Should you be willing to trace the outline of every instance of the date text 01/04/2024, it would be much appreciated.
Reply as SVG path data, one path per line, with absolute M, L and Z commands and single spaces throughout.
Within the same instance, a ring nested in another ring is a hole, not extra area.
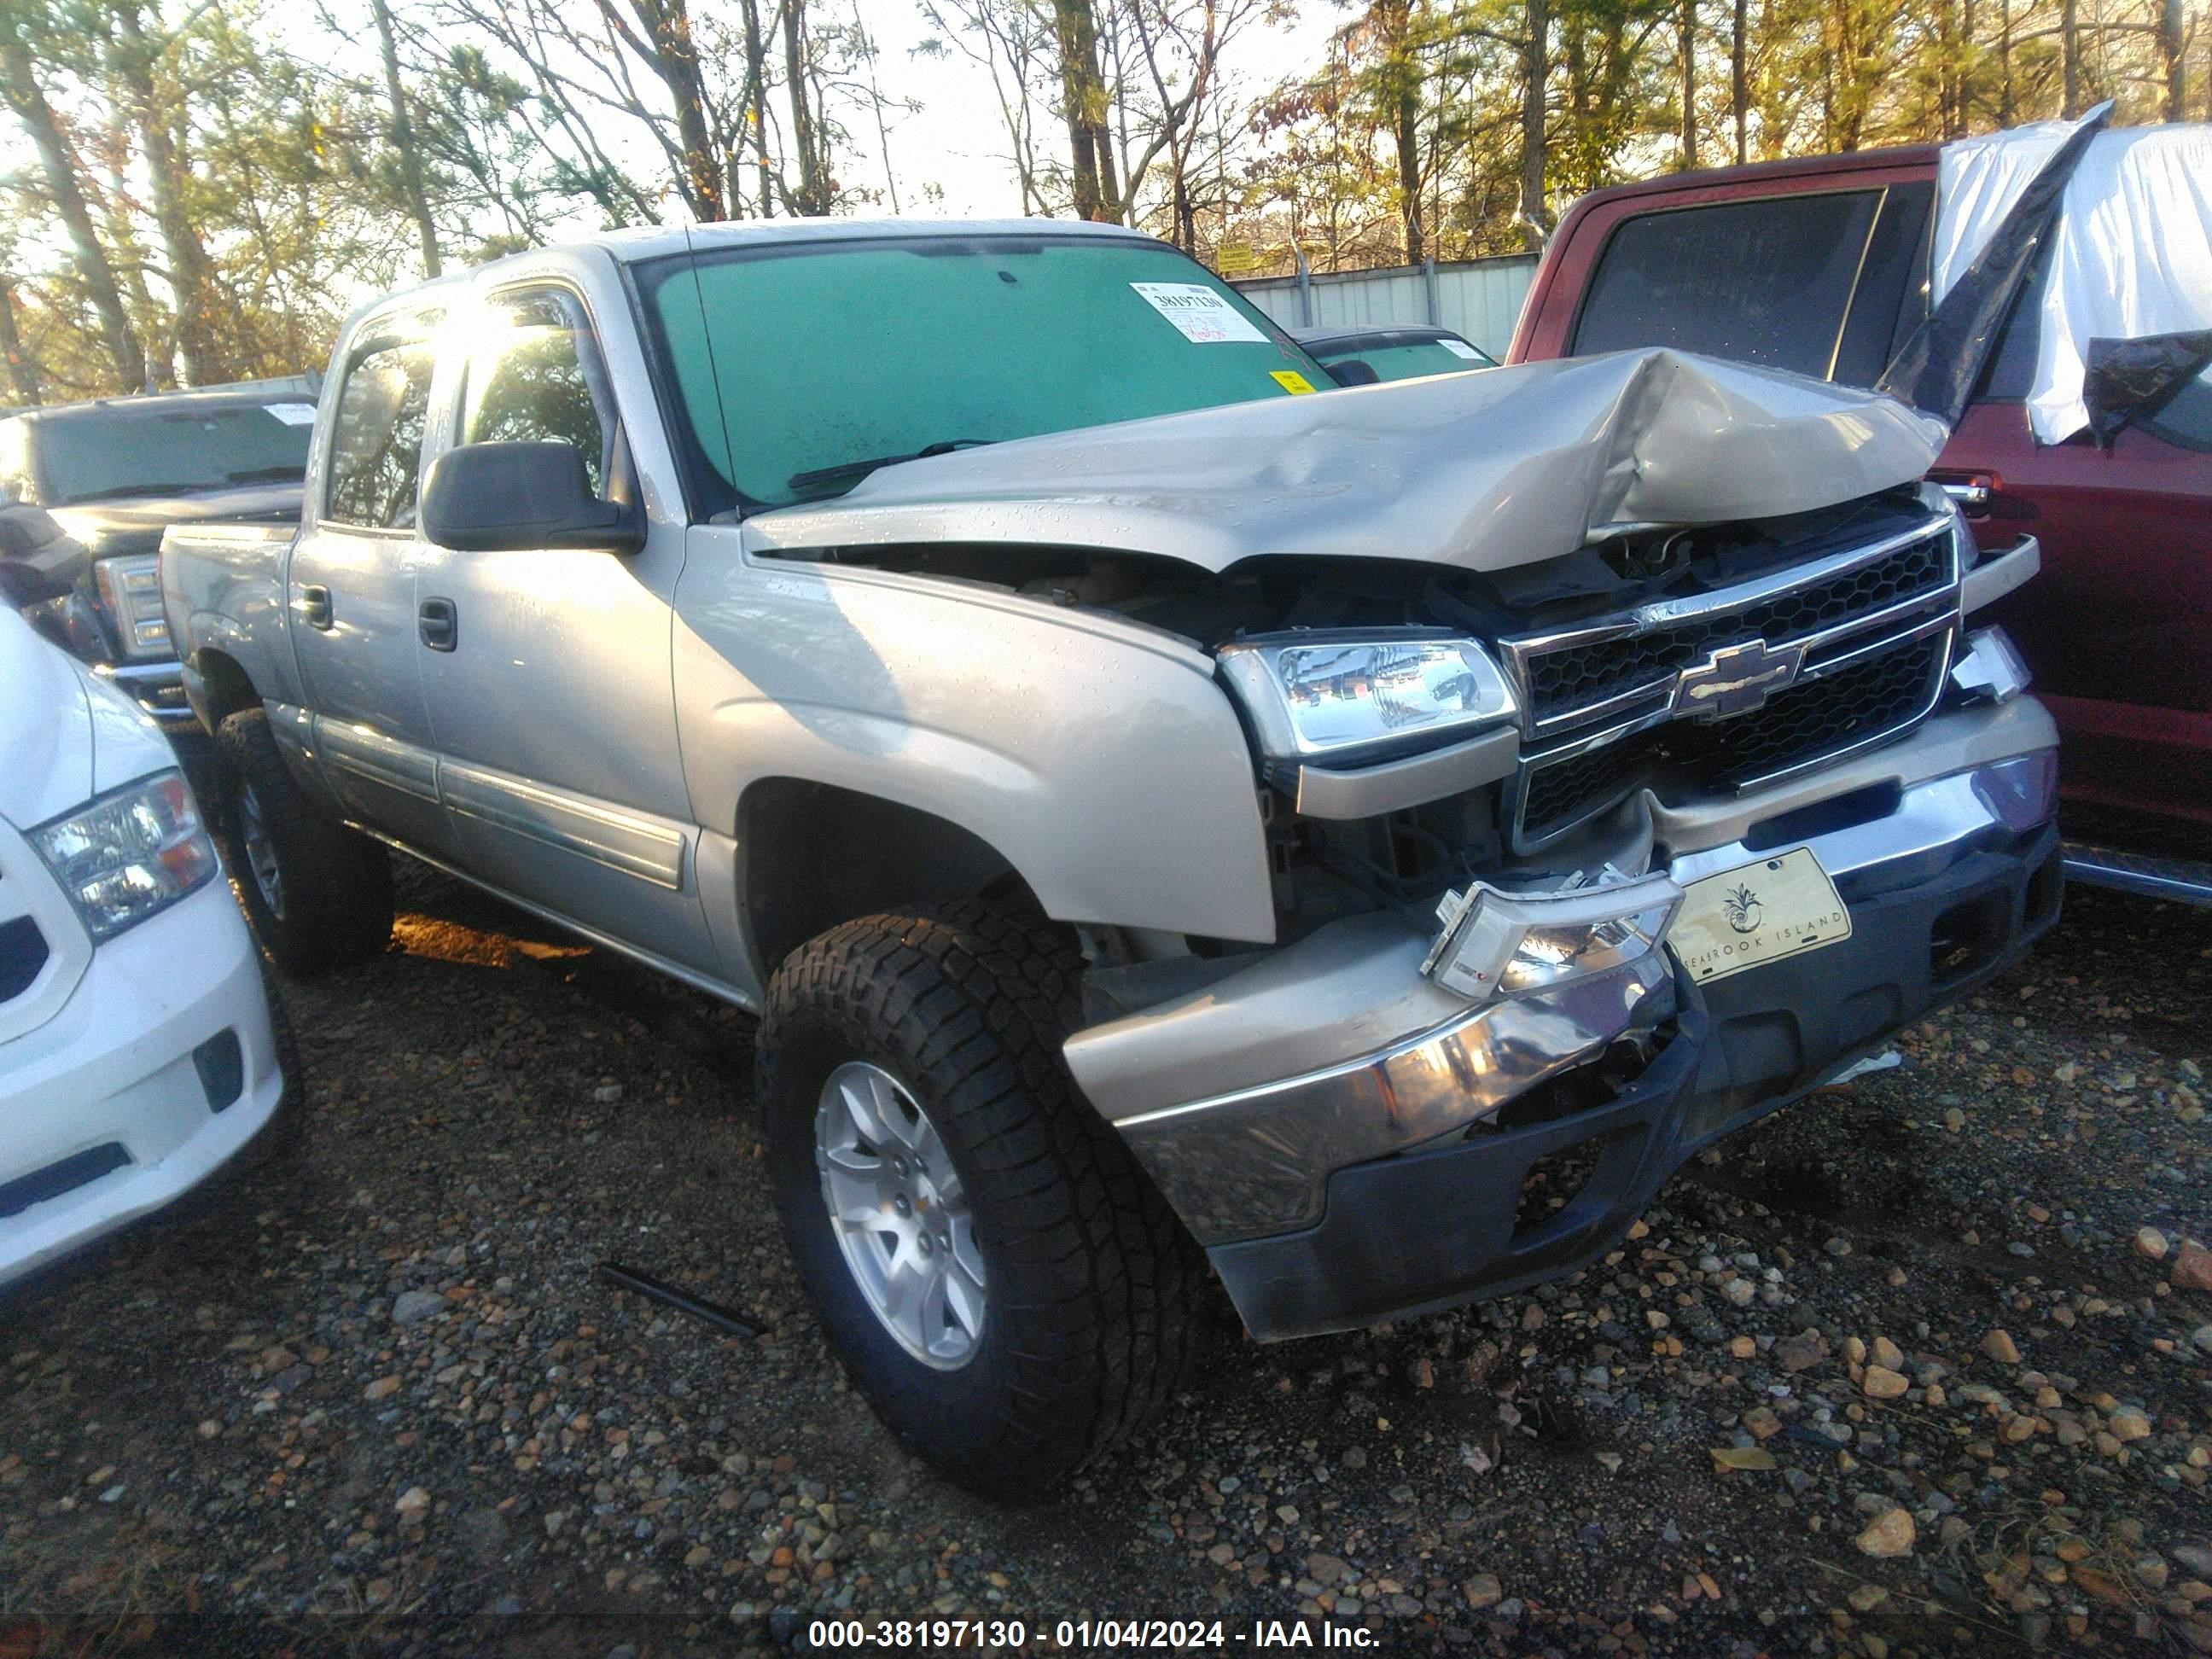
M 1055 1620 L 1050 1630 L 1050 1648 L 1063 1650 L 1163 1650 L 1171 1651 L 1207 1648 L 1368 1650 L 1376 1645 L 1376 1633 L 1366 1628 L 1302 1619 L 1255 1620 L 1243 1627 L 1221 1620 L 1085 1619 Z M 844 1619 L 811 1620 L 808 1633 L 810 1644 L 821 1649 L 937 1650 L 968 1647 L 1019 1650 L 1028 1647 L 1030 1632 L 1025 1622 L 1018 1620 L 874 1620 Z

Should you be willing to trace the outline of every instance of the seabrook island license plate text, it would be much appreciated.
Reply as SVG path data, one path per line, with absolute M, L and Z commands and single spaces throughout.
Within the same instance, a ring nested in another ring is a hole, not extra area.
M 1802 953 L 1847 939 L 1852 932 L 1849 912 L 1814 854 L 1802 848 L 1687 884 L 1682 905 L 1668 940 L 1694 982 L 1711 982 L 1782 957 Z

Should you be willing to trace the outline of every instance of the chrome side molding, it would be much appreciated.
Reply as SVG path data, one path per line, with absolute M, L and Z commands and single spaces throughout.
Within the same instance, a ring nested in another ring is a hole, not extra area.
M 2071 842 L 2063 843 L 2063 868 L 2069 882 L 2205 907 L 2212 907 L 2212 863 L 2137 854 Z

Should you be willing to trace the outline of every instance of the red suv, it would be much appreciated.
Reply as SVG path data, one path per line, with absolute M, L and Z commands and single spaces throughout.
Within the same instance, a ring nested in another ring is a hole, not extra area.
M 2178 897 L 2212 898 L 2212 868 L 2197 863 L 2212 817 L 2212 385 L 2197 379 L 2152 419 L 2129 425 L 2103 450 L 2087 434 L 2045 447 L 2032 436 L 2026 406 L 2040 314 L 2032 276 L 1932 476 L 1962 501 L 1984 550 L 2000 550 L 2030 534 L 2041 542 L 2043 572 L 1990 612 L 2016 640 L 2062 729 L 2070 876 Z M 1869 387 L 1927 315 L 1938 149 L 1923 146 L 1676 175 L 1590 194 L 1571 208 L 1548 247 L 1518 324 L 1509 362 L 1662 344 Z

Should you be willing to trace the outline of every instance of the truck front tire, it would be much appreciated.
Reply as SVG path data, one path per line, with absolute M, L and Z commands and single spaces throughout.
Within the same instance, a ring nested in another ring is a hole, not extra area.
M 782 1224 L 802 1279 L 852 1380 L 899 1441 L 959 1484 L 991 1497 L 1020 1498 L 1048 1493 L 1153 1416 L 1179 1384 L 1197 1328 L 1200 1268 L 1194 1248 L 1113 1131 L 1075 1090 L 1059 1049 L 1075 1013 L 1081 957 L 1052 930 L 980 902 L 920 915 L 871 916 L 836 927 L 793 952 L 771 981 L 761 1042 L 758 1085 L 768 1158 Z
M 393 912 L 389 855 L 381 845 L 329 817 L 298 787 L 279 753 L 265 712 L 258 708 L 233 714 L 219 728 L 216 742 L 221 810 L 216 814 L 222 849 L 253 932 L 270 957 L 287 974 L 306 977 L 382 954 L 389 943 Z

